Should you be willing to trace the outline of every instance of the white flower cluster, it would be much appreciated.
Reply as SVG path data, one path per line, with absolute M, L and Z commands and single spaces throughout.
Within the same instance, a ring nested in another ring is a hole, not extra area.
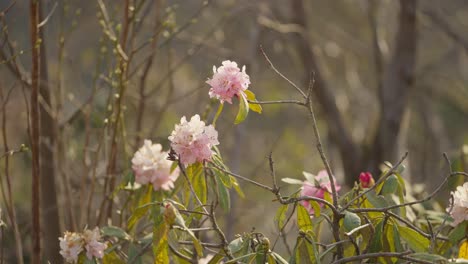
M 76 263 L 80 254 L 85 249 L 87 258 L 91 260 L 94 257 L 99 258 L 103 258 L 104 254 L 104 250 L 108 247 L 105 243 L 99 242 L 101 239 L 100 231 L 97 226 L 94 230 L 86 230 L 82 233 L 68 232 L 68 231 L 64 233 L 64 236 L 59 238 L 60 244 L 60 254 L 65 258 L 66 262 L 72 263 Z

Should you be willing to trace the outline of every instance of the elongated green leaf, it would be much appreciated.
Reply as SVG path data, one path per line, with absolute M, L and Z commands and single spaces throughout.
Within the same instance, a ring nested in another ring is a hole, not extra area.
M 125 240 L 130 240 L 131 238 L 129 234 L 128 234 L 122 229 L 118 227 L 114 226 L 106 226 L 101 229 L 103 234 L 104 235 L 110 237 L 114 237 Z
M 383 225 L 383 221 L 379 219 L 375 227 L 375 231 L 373 236 L 369 245 L 369 251 L 370 253 L 382 251 L 382 241 Z
M 213 120 L 212 125 L 215 126 L 217 120 L 221 113 L 223 109 L 224 105 L 223 103 L 220 103 L 217 111 L 215 115 Z
M 361 221 L 360 217 L 357 214 L 347 211 L 346 210 L 345 215 L 343 225 L 346 232 L 348 232 L 360 226 L 361 225 Z
M 275 252 L 272 252 L 271 255 L 276 261 L 276 263 L 283 264 L 288 264 L 288 263 L 285 259 Z
M 410 228 L 403 226 L 398 226 L 398 228 L 401 238 L 407 243 L 410 248 L 416 252 L 423 252 L 427 251 L 428 247 L 429 247 L 430 243 L 429 239 L 421 235 L 421 234 L 414 230 Z
M 301 237 L 299 237 L 296 244 L 292 263 L 298 264 L 319 263 L 320 263 L 320 259 L 316 247 L 308 242 L 305 238 Z M 312 239 L 314 238 L 309 238 Z
M 442 256 L 434 254 L 424 253 L 414 253 L 407 256 L 413 258 L 420 260 L 426 261 L 430 261 L 433 263 L 447 263 L 448 261 L 447 259 Z
M 466 232 L 465 231 L 467 227 L 468 222 L 466 220 L 458 225 L 450 232 L 448 237 L 451 243 L 455 245 L 460 241 L 466 236 Z
M 315 217 L 319 217 L 321 214 L 321 208 L 319 203 L 315 201 L 309 201 L 310 206 L 314 209 L 314 215 Z
M 284 228 L 284 223 L 286 219 L 286 214 L 288 210 L 289 204 L 284 204 L 286 205 L 281 205 L 278 209 L 275 216 L 275 220 L 278 224 L 278 229 L 280 230 Z
M 217 254 L 212 257 L 208 263 L 209 264 L 216 264 L 221 263 L 221 261 L 224 257 L 223 252 L 225 251 L 221 250 L 217 253 Z
M 244 96 L 246 95 L 241 94 L 241 96 L 239 96 L 239 110 L 234 123 L 237 124 L 241 123 L 242 122 L 246 119 L 247 116 L 249 111 L 249 105 L 246 97 Z
M 159 263 L 164 264 L 169 263 L 168 246 L 168 232 L 169 228 L 167 224 L 162 220 L 162 216 L 158 216 L 156 220 L 155 219 L 155 224 L 153 228 L 153 242 L 152 246 L 155 263 Z
M 256 254 L 258 253 L 254 252 L 252 253 L 251 253 L 237 257 L 226 262 L 226 264 L 236 263 L 240 261 L 242 261 L 248 258 L 249 258 L 249 261 L 246 263 L 251 263 L 251 261 L 255 260 Z M 244 263 L 246 262 L 241 262 Z
M 187 226 L 184 219 L 180 213 L 177 209 L 173 204 L 170 204 L 170 206 L 166 206 L 166 210 L 172 210 L 167 214 L 165 211 L 165 221 L 169 220 L 170 222 L 174 221 L 174 223 L 181 227 L 191 238 L 198 256 L 203 256 L 203 249 L 198 239 L 194 234 Z M 173 217 L 170 215 L 174 213 Z M 168 224 L 173 224 L 171 223 L 165 223 Z M 171 219 L 174 218 L 174 220 Z
M 260 114 L 262 113 L 262 108 L 260 104 L 250 103 L 249 102 L 249 106 L 250 110 L 251 110 Z M 255 95 L 252 91 L 248 90 L 245 90 L 244 93 L 245 93 L 248 100 L 253 102 L 257 102 Z
M 309 213 L 305 207 L 301 205 L 298 205 L 297 208 L 297 223 L 299 230 L 305 231 L 313 229 L 312 228 L 312 224 Z
M 203 204 L 206 204 L 207 198 L 207 194 L 205 178 L 203 174 L 203 164 L 199 162 L 196 162 L 188 167 L 187 170 L 187 175 L 192 184 L 193 187 L 196 194 Z
M 297 180 L 299 179 L 287 178 L 282 178 L 281 180 L 286 183 L 292 184 L 303 185 L 303 181 Z
M 130 260 L 134 261 L 130 263 L 141 264 L 142 264 L 142 258 L 140 254 L 140 249 L 135 244 L 131 243 L 129 246 L 128 253 L 128 258 L 129 262 Z
M 220 204 L 226 213 L 227 212 L 230 210 L 230 196 L 229 191 L 223 183 L 221 178 L 216 174 L 215 173 L 216 181 L 217 191 Z

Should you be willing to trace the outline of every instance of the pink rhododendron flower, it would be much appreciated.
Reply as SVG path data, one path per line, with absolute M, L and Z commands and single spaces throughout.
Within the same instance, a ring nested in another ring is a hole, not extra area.
M 372 187 L 375 183 L 375 182 L 371 173 L 369 172 L 361 172 L 359 178 L 359 180 L 361 188 L 368 188 Z
M 210 98 L 215 98 L 219 99 L 222 103 L 226 101 L 231 104 L 232 102 L 232 97 L 237 96 L 241 96 L 248 87 L 250 83 L 250 79 L 245 70 L 245 66 L 242 67 L 242 72 L 239 68 L 236 62 L 227 60 L 222 62 L 222 66 L 216 69 L 216 66 L 213 66 L 213 78 L 206 81 L 211 87 L 209 94 Z
M 328 174 L 325 170 L 320 170 L 317 176 L 310 175 L 314 178 L 312 179 L 308 178 L 307 180 L 303 182 L 303 188 L 302 186 L 301 196 L 307 196 L 319 198 L 324 199 L 325 192 L 332 193 L 331 183 L 329 179 Z M 314 213 L 314 210 L 309 201 L 304 200 L 300 203 L 309 211 L 310 215 Z M 335 188 L 337 192 L 342 188 L 337 182 L 334 176 L 333 177 L 335 184 Z M 319 204 L 321 207 L 322 205 L 320 202 Z M 306 176 L 308 174 L 304 173 Z
M 465 220 L 468 220 L 468 182 L 464 182 L 463 186 L 458 186 L 456 190 L 454 192 L 450 192 L 453 197 L 453 206 L 452 210 L 450 214 L 454 220 L 453 224 L 451 225 L 455 226 L 459 224 Z M 450 206 L 447 210 L 448 211 L 450 210 Z
M 83 234 L 83 238 L 85 242 L 86 255 L 88 259 L 92 259 L 94 257 L 99 258 L 99 259 L 104 257 L 104 251 L 107 247 L 108 246 L 104 243 L 98 241 L 102 239 L 101 238 L 99 228 L 96 227 L 95 229 L 91 230 L 85 230 Z
M 179 175 L 178 167 L 171 172 L 172 161 L 168 160 L 168 152 L 162 151 L 162 146 L 159 144 L 154 144 L 149 140 L 145 140 L 143 146 L 137 151 L 132 159 L 132 168 L 135 174 L 135 182 L 142 184 L 152 183 L 154 190 L 161 190 L 159 189 L 168 190 L 174 188 L 174 183 Z
M 185 165 L 189 165 L 198 162 L 208 161 L 211 160 L 212 152 L 211 148 L 214 146 L 219 144 L 218 138 L 218 133 L 212 125 L 206 126 L 204 122 L 200 120 L 200 115 L 194 115 L 188 123 L 184 115 L 181 119 L 180 124 L 176 125 L 169 138 L 172 148 L 180 157 L 180 161 Z
M 68 262 L 76 263 L 78 259 L 79 254 L 83 251 L 83 243 L 84 243 L 83 239 L 80 234 L 76 233 L 69 232 L 65 232 L 63 237 L 59 237 L 60 245 L 60 253 L 65 259 Z

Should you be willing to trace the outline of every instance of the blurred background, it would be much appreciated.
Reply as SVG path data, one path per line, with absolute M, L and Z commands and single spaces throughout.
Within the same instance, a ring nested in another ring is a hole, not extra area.
M 279 71 L 305 90 L 313 77 L 313 101 L 325 150 L 337 178 L 345 190 L 351 188 L 361 171 L 370 171 L 377 177 L 382 161 L 395 163 L 409 150 L 404 176 L 409 182 L 425 184 L 425 191 L 433 190 L 449 171 L 442 153 L 446 152 L 454 168 L 465 170 L 468 161 L 468 82 L 468 2 L 463 0 L 437 1 L 345 0 L 341 1 L 261 0 L 254 1 L 234 0 L 138 0 L 120 1 L 42 0 L 40 17 L 41 41 L 40 93 L 42 202 L 44 254 L 59 263 L 57 238 L 65 230 L 80 230 L 85 226 L 108 224 L 99 212 L 105 208 L 114 214 L 113 224 L 118 224 L 118 210 L 125 201 L 117 196 L 111 204 L 105 196 L 130 174 L 130 159 L 146 137 L 169 147 L 167 137 L 181 117 L 205 113 L 210 123 L 218 105 L 208 98 L 209 86 L 204 82 L 211 76 L 213 67 L 228 59 L 245 66 L 252 82 L 250 88 L 260 101 L 302 98 L 296 90 L 272 70 L 260 50 L 261 46 Z M 30 253 L 31 155 L 22 145 L 29 147 L 28 127 L 31 59 L 28 1 L 2 0 L 0 4 L 0 48 L 1 154 L 0 172 L 2 187 L 1 219 L 7 224 L 2 244 L 6 245 L 7 263 L 19 263 L 15 248 L 22 247 L 27 264 Z M 302 179 L 302 170 L 314 173 L 324 169 L 317 151 L 310 118 L 306 110 L 296 105 L 264 105 L 262 115 L 251 112 L 246 121 L 238 126 L 233 124 L 239 105 L 236 99 L 232 105 L 225 105 L 223 114 L 217 124 L 221 151 L 228 166 L 233 172 L 270 185 L 268 155 L 272 151 L 277 176 Z M 232 194 L 232 210 L 228 215 L 218 214 L 229 241 L 235 234 L 255 228 L 267 234 L 276 232 L 273 220 L 277 205 L 272 196 L 253 186 L 241 183 L 246 196 L 242 199 Z M 283 192 L 294 192 L 298 188 L 284 185 Z

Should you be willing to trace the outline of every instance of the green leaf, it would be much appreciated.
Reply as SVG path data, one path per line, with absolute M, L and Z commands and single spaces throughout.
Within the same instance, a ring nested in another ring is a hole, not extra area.
M 244 121 L 246 118 L 248 114 L 249 109 L 249 105 L 245 95 L 241 94 L 241 96 L 239 96 L 239 110 L 234 123 L 237 124 L 238 124 Z
M 134 261 L 130 263 L 138 264 L 142 264 L 142 258 L 140 254 L 140 249 L 135 244 L 131 243 L 129 246 L 128 253 L 128 261 L 132 260 Z
M 396 176 L 400 184 L 400 186 L 402 189 L 403 195 L 406 195 L 406 187 L 405 182 L 403 178 L 400 173 L 395 173 Z
M 393 175 L 391 175 L 386 179 L 382 188 L 381 193 L 383 195 L 391 194 L 395 194 L 399 185 L 398 179 L 397 176 Z
M 262 108 L 260 104 L 256 104 L 252 103 L 249 102 L 249 106 L 250 110 L 251 110 L 260 114 L 262 113 Z M 255 102 L 257 102 L 255 95 L 252 91 L 248 90 L 245 90 L 244 93 L 246 94 L 247 100 Z
M 428 247 L 429 247 L 430 243 L 429 239 L 421 235 L 421 234 L 414 230 L 410 228 L 403 226 L 398 226 L 398 228 L 401 238 L 407 243 L 410 248 L 416 252 L 423 252 L 427 251 Z
M 250 244 L 250 240 L 242 237 L 238 237 L 229 243 L 228 247 L 231 252 L 235 255 L 244 255 L 248 253 L 249 248 Z
M 152 247 L 155 260 L 154 263 L 169 264 L 168 245 L 168 233 L 169 227 L 163 219 L 162 215 L 158 215 L 155 220 L 155 223 L 153 229 L 153 240 Z
M 346 210 L 345 215 L 343 225 L 346 232 L 348 232 L 360 226 L 361 225 L 361 221 L 360 217 L 357 214 L 347 211 Z
M 284 227 L 284 223 L 286 219 L 286 213 L 288 210 L 289 204 L 284 204 L 286 205 L 281 205 L 278 209 L 275 216 L 275 220 L 278 224 L 278 230 L 282 230 Z
M 457 244 L 466 236 L 466 232 L 465 231 L 467 227 L 468 221 L 464 221 L 458 225 L 452 230 L 448 236 L 448 238 L 452 244 L 456 245 Z
M 365 196 L 370 203 L 374 208 L 383 208 L 388 206 L 388 204 L 384 197 L 376 194 L 374 191 L 368 192 Z
M 125 240 L 130 240 L 131 238 L 132 237 L 128 234 L 122 229 L 118 227 L 114 226 L 106 226 L 101 229 L 103 234 L 104 235 L 110 237 L 114 237 Z
M 105 264 L 125 264 L 125 261 L 124 261 L 120 259 L 118 254 L 114 251 L 111 252 L 106 254 L 105 254 L 102 260 L 102 263 Z M 94 261 L 90 263 L 95 263 Z
M 219 175 L 215 174 L 216 178 L 216 183 L 218 196 L 221 207 L 223 208 L 225 212 L 228 212 L 230 209 L 230 196 L 229 191 L 223 183 L 221 177 L 220 179 Z
M 212 125 L 215 126 L 217 120 L 221 113 L 223 109 L 224 105 L 223 103 L 220 103 L 217 111 L 215 115 L 213 120 Z
M 205 178 L 203 174 L 203 164 L 199 162 L 196 162 L 188 167 L 187 169 L 187 173 L 188 177 L 191 182 L 193 187 L 196 194 L 203 204 L 206 204 L 207 198 L 207 194 Z
M 212 257 L 208 263 L 209 264 L 216 264 L 221 263 L 221 261 L 224 257 L 223 253 L 225 252 L 222 250 L 220 250 L 217 254 Z
M 447 259 L 439 255 L 426 253 L 414 253 L 407 256 L 413 258 L 420 260 L 426 261 L 430 261 L 433 263 L 447 263 Z
M 291 184 L 303 185 L 303 181 L 297 180 L 299 179 L 287 178 L 282 178 L 281 180 L 286 183 Z
M 310 200 L 309 203 L 311 205 L 314 210 L 314 215 L 315 217 L 319 217 L 321 213 L 321 208 L 319 203 L 315 201 Z
M 272 252 L 271 255 L 276 261 L 276 263 L 283 264 L 288 264 L 288 262 L 278 254 L 276 252 Z
M 187 226 L 184 219 L 176 207 L 171 203 L 170 202 L 170 206 L 166 206 L 166 210 L 172 210 L 168 213 L 173 213 L 175 217 L 174 216 L 174 223 L 181 227 L 191 238 L 198 256 L 203 256 L 203 249 L 198 239 L 195 235 Z M 172 218 L 170 214 L 166 214 L 166 211 L 164 216 L 169 215 L 169 217 L 165 217 L 165 220 L 169 218 Z M 165 223 L 168 224 L 173 224 L 171 223 Z M 169 204 L 168 200 L 166 200 L 168 203 Z M 171 221 L 170 219 L 168 220 Z
M 292 263 L 299 264 L 320 263 L 320 260 L 316 246 L 311 244 L 303 237 L 299 237 L 296 244 Z M 310 238 L 313 242 L 313 238 L 309 237 L 309 240 Z
M 383 220 L 378 220 L 378 223 L 376 224 L 374 234 L 369 245 L 369 253 L 378 252 L 380 252 L 382 249 L 382 242 L 383 236 L 382 238 L 383 228 Z
M 297 223 L 299 230 L 305 231 L 313 229 L 312 228 L 312 224 L 309 213 L 305 207 L 301 205 L 298 205 L 297 208 Z
M 243 197 L 244 199 L 245 195 L 239 185 L 236 179 L 231 176 L 232 180 L 232 183 L 235 190 L 242 199 Z

